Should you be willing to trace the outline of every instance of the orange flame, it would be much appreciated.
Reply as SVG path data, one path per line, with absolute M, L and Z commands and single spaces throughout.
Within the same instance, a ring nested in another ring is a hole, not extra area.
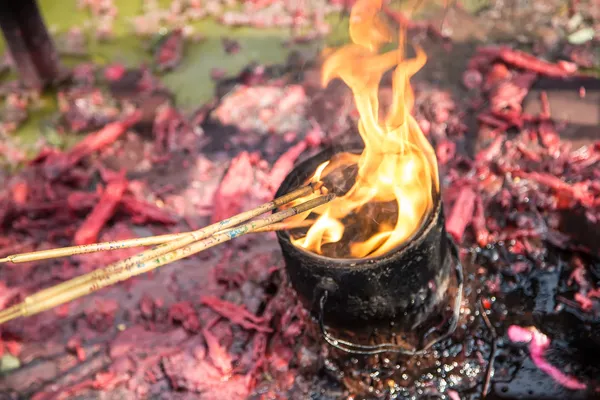
M 365 145 L 362 155 L 346 153 L 338 154 L 329 161 L 319 166 L 311 181 L 320 181 L 337 169 L 353 165 L 358 167 L 357 177 L 351 189 L 331 202 L 313 211 L 319 216 L 304 237 L 291 239 L 295 245 L 318 254 L 327 254 L 323 245 L 349 240 L 348 250 L 341 258 L 363 258 L 383 255 L 408 240 L 417 232 L 432 209 L 435 194 L 439 191 L 437 164 L 434 151 L 411 114 L 415 96 L 408 80 L 426 63 L 426 56 L 422 49 L 416 47 L 416 57 L 412 59 L 403 59 L 404 37 L 401 32 L 399 49 L 379 55 L 381 46 L 392 41 L 392 33 L 379 16 L 382 0 L 359 0 L 352 9 L 350 19 L 350 36 L 353 43 L 340 48 L 326 59 L 322 72 L 322 83 L 324 87 L 333 79 L 340 78 L 350 87 L 360 116 L 358 128 Z M 395 221 L 379 219 L 376 233 L 361 233 L 345 239 L 347 230 L 344 219 L 364 212 L 366 205 L 384 207 L 385 203 L 395 205 Z M 381 79 L 384 73 L 393 67 L 393 101 L 383 122 L 379 120 L 379 107 L 378 92 Z M 309 215 L 301 215 L 298 219 L 305 219 Z

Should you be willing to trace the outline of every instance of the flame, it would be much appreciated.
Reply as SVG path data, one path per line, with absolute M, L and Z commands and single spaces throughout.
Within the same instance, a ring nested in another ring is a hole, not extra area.
M 358 258 L 378 256 L 386 253 L 410 239 L 419 229 L 433 208 L 434 196 L 439 190 L 437 164 L 434 151 L 411 114 L 415 96 L 408 80 L 426 63 L 426 55 L 422 49 L 416 48 L 416 57 L 412 59 L 403 59 L 404 35 L 401 31 L 399 49 L 379 54 L 380 47 L 392 41 L 392 32 L 379 16 L 382 0 L 359 0 L 352 9 L 350 19 L 350 36 L 353 43 L 338 49 L 327 57 L 322 70 L 322 83 L 324 87 L 332 80 L 339 77 L 351 88 L 359 116 L 358 128 L 365 145 L 363 153 L 359 155 L 347 153 L 339 154 L 319 166 L 311 179 L 314 183 L 322 181 L 335 171 L 353 165 L 358 167 L 354 185 L 343 195 L 312 212 L 319 216 L 304 237 L 291 239 L 295 245 L 318 254 L 327 254 L 323 245 L 348 240 L 348 249 L 342 258 Z M 347 217 L 367 215 L 366 207 L 377 207 L 376 229 L 374 233 L 360 232 L 347 237 L 348 227 L 344 222 Z M 393 101 L 384 120 L 380 122 L 378 96 L 379 84 L 384 73 L 394 67 L 392 81 Z M 383 218 L 383 209 L 390 204 L 395 205 L 394 219 Z M 307 213 L 295 219 L 307 219 Z

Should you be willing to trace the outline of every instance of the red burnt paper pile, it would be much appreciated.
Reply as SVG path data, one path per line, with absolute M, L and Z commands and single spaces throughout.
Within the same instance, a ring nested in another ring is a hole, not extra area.
M 375 374 L 341 378 L 327 358 L 327 351 L 307 333 L 308 319 L 285 283 L 282 260 L 273 233 L 246 237 L 35 316 L 10 322 L 0 328 L 0 346 L 5 374 L 0 382 L 0 392 L 40 399 L 115 397 L 202 398 L 336 398 L 365 386 L 377 397 L 440 395 L 464 399 L 488 391 L 518 398 L 522 395 L 577 398 L 597 391 L 597 349 L 600 267 L 597 250 L 567 223 L 577 218 L 580 226 L 597 227 L 600 208 L 600 145 L 591 142 L 579 147 L 561 139 L 562 123 L 555 120 L 545 94 L 539 98 L 542 113 L 526 114 L 522 103 L 541 76 L 557 79 L 576 78 L 580 71 L 571 61 L 548 62 L 503 46 L 477 49 L 463 76 L 469 96 L 460 96 L 416 79 L 415 117 L 435 148 L 439 161 L 448 231 L 460 246 L 467 275 L 463 321 L 454 338 L 434 348 L 431 356 L 443 364 L 423 371 L 413 359 L 386 378 Z M 357 114 L 347 90 L 336 82 L 320 89 L 318 68 L 250 66 L 239 78 L 219 84 L 219 95 L 228 94 L 211 106 L 184 113 L 150 70 L 111 65 L 102 69 L 86 63 L 76 68 L 72 85 L 61 90 L 56 130 L 82 131 L 86 137 L 69 151 L 48 147 L 10 179 L 0 195 L 0 257 L 17 252 L 195 229 L 269 200 L 295 163 L 321 146 L 353 140 Z M 0 307 L 7 307 L 30 293 L 136 253 L 137 248 L 49 261 L 0 266 Z M 157 60 L 165 62 L 178 52 L 178 32 L 168 38 Z M 282 132 L 273 98 L 288 103 L 289 131 Z M 243 96 L 268 93 L 261 106 Z
M 24 394 L 37 399 L 67 398 L 91 391 L 123 391 L 127 397 L 174 391 L 201 393 L 207 398 L 246 398 L 262 380 L 262 373 L 272 367 L 278 390 L 287 390 L 294 381 L 289 364 L 298 335 L 302 332 L 299 309 L 281 282 L 281 266 L 273 238 L 261 234 L 159 272 L 131 280 L 94 296 L 75 301 L 27 320 L 10 322 L 1 328 L 0 352 L 9 360 L 17 359 L 20 366 L 0 383 L 3 392 Z M 211 140 L 203 135 L 204 108 L 186 115 L 175 107 L 168 92 L 149 71 L 112 65 L 102 70 L 86 64 L 75 68 L 75 83 L 61 92 L 61 108 L 56 128 L 85 132 L 85 138 L 67 152 L 47 147 L 10 179 L 0 196 L 2 256 L 18 252 L 194 229 L 213 220 L 223 219 L 271 199 L 279 185 L 300 155 L 318 147 L 323 133 L 315 123 L 305 125 L 305 131 L 272 138 L 280 143 L 269 152 L 270 163 L 256 149 L 236 147 L 232 159 L 225 152 L 199 152 Z M 0 266 L 0 305 L 3 309 L 37 290 L 134 254 L 137 248 L 50 261 Z M 79 107 L 89 100 L 95 107 Z M 264 84 L 283 86 L 282 82 Z

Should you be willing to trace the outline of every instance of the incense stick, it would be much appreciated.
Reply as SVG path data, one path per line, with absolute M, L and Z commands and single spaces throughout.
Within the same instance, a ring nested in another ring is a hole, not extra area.
M 89 244 L 85 245 L 65 247 L 11 255 L 4 258 L 0 259 L 0 263 L 11 263 L 15 264 L 70 256 L 97 252 L 106 251 L 161 244 L 178 238 L 192 232 L 183 232 L 185 233 L 169 234 L 149 237 L 128 239 L 120 241 L 113 241 Z
M 140 238 L 128 239 L 120 241 L 111 241 L 86 245 L 74 246 L 10 255 L 0 259 L 0 263 L 20 263 L 85 254 L 103 251 L 109 251 L 128 248 L 163 244 L 175 240 L 180 239 L 186 235 L 195 234 L 197 240 L 207 237 L 216 232 L 239 224 L 266 212 L 270 211 L 293 200 L 309 195 L 315 191 L 315 185 L 312 184 L 295 190 L 271 202 L 262 205 L 254 209 L 196 231 Z
M 334 196 L 330 194 L 305 202 L 301 204 L 270 215 L 215 234 L 210 237 L 188 244 L 174 250 L 146 260 L 128 268 L 124 266 L 114 268 L 118 263 L 101 270 L 93 271 L 101 273 L 94 274 L 93 279 L 81 281 L 79 277 L 64 283 L 71 283 L 66 290 L 62 290 L 54 297 L 37 297 L 41 292 L 25 298 L 23 302 L 0 312 L 0 324 L 19 317 L 30 316 L 57 306 L 132 277 L 150 271 L 159 267 L 190 256 L 243 235 L 265 227 L 282 220 L 322 205 L 332 200 Z
M 17 264 L 71 256 L 99 252 L 163 244 L 183 237 L 192 233 L 192 231 L 182 233 L 159 235 L 155 236 L 97 243 L 86 245 L 65 247 L 11 255 L 4 258 L 0 259 L 0 263 L 8 263 Z M 307 227 L 313 224 L 314 220 L 305 220 L 298 222 L 286 222 L 276 223 L 254 231 L 252 233 L 259 233 L 295 229 Z
M 225 220 L 216 223 L 202 229 L 184 234 L 177 239 L 157 246 L 128 258 L 109 265 L 102 269 L 98 269 L 36 293 L 31 301 L 40 302 L 58 296 L 62 293 L 70 290 L 70 289 L 86 282 L 92 281 L 102 276 L 109 275 L 122 269 L 131 269 L 132 267 L 150 259 L 158 257 L 166 253 L 187 245 L 195 241 L 206 238 L 222 230 L 233 227 L 247 221 L 264 213 L 282 206 L 298 198 L 312 193 L 315 186 L 310 185 L 297 189 L 270 202 L 264 204 L 252 210 L 247 211 Z
M 308 227 L 312 225 L 315 221 L 311 219 L 312 220 L 305 220 L 297 222 L 285 222 L 275 223 L 256 230 L 252 232 L 254 233 L 271 232 L 278 231 L 295 229 Z

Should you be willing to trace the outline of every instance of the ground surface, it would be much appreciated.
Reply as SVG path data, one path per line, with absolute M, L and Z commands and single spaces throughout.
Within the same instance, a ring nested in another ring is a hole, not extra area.
M 159 217 L 121 208 L 99 234 L 102 240 L 188 230 L 268 200 L 298 157 L 288 149 L 302 149 L 301 160 L 318 150 L 316 144 L 348 142 L 356 136 L 352 100 L 342 84 L 320 89 L 314 55 L 324 45 L 322 40 L 286 47 L 290 30 L 230 28 L 210 19 L 192 24 L 204 41 L 187 41 L 181 62 L 172 72 L 154 75 L 164 88 L 141 91 L 122 77 L 110 78 L 121 63 L 139 73 L 139 63 L 153 61 L 142 45 L 150 40 L 135 37 L 125 21 L 140 12 L 135 2 L 117 2 L 119 9 L 112 39 L 103 44 L 89 42 L 91 61 L 110 64 L 108 70 L 96 65 L 93 84 L 87 83 L 84 67 L 75 88 L 99 87 L 121 110 L 131 97 L 140 97 L 151 118 L 122 136 L 118 142 L 83 160 L 57 180 L 53 201 L 78 193 L 93 193 L 97 184 L 111 180 L 102 169 L 127 169 L 128 193 Z M 56 309 L 1 327 L 0 398 L 157 398 L 337 398 L 354 384 L 341 385 L 327 361 L 326 353 L 305 334 L 302 313 L 284 285 L 280 251 L 273 234 L 258 234 L 134 279 Z M 479 398 L 490 353 L 490 333 L 478 316 L 478 295 L 493 304 L 490 317 L 500 338 L 490 398 L 593 398 L 598 376 L 594 364 L 598 351 L 597 300 L 587 309 L 573 299 L 584 283 L 566 284 L 578 264 L 571 249 L 565 252 L 549 247 L 531 269 L 507 272 L 515 262 L 515 243 L 478 248 L 476 240 L 467 234 L 461 244 L 469 285 L 462 330 L 466 339 L 455 338 L 435 355 L 444 355 L 444 374 L 434 367 L 430 372 L 407 371 L 417 382 L 412 389 L 381 390 L 381 379 L 366 380 L 382 396 L 430 398 Z M 417 30 L 411 37 L 424 45 L 430 61 L 414 80 L 419 120 L 430 124 L 430 138 L 438 147 L 444 137 L 469 159 L 490 142 L 477 118 L 489 101 L 474 110 L 468 107 L 478 91 L 465 89 L 463 77 L 468 60 L 482 44 L 508 43 L 529 50 L 541 47 L 550 58 L 563 50 L 567 34 L 559 29 L 569 19 L 567 2 L 514 2 L 472 3 L 446 12 L 438 8 L 427 9 L 421 16 L 436 26 L 445 18 L 444 33 L 452 37 L 452 45 Z M 1 256 L 44 246 L 70 245 L 76 230 L 96 202 L 64 212 L 34 209 L 51 195 L 37 193 L 31 182 L 44 185 L 48 162 L 24 168 L 24 161 L 49 143 L 67 148 L 76 136 L 63 121 L 56 121 L 55 94 L 48 94 L 22 127 L 4 135 L 2 145 L 11 152 L 0 173 L 12 205 L 6 207 L 17 216 L 3 222 Z M 129 250 L 71 259 L 0 267 L 0 304 L 2 308 L 31 292 L 132 254 Z M 555 345 L 548 357 L 565 375 L 576 374 L 587 390 L 570 391 L 532 361 L 526 346 L 513 347 L 505 334 L 509 325 L 542 326 Z M 74 26 L 87 26 L 75 6 L 41 1 L 48 23 L 59 35 Z M 165 120 L 178 120 L 173 129 L 159 133 L 155 92 L 172 91 L 177 107 Z M 447 186 L 447 213 L 459 193 L 452 188 L 463 184 L 452 173 L 462 166 L 442 161 L 441 174 Z M 256 90 L 239 89 L 225 79 L 217 87 L 216 76 L 234 77 L 250 63 L 287 65 L 263 72 L 256 68 L 237 79 Z M 333 31 L 325 41 L 333 46 L 346 41 L 347 20 L 333 13 L 327 19 Z M 274 112 L 257 121 L 239 111 L 273 110 L 284 98 L 291 106 L 282 116 Z M 564 140 L 582 145 L 597 139 L 584 128 L 569 131 Z M 584 251 L 585 274 L 595 289 L 599 264 Z M 24 200 L 15 195 L 18 182 L 30 184 Z M 576 32 L 591 24 L 585 18 L 571 32 Z M 72 66 L 81 66 L 81 58 L 64 58 Z M 202 105 L 217 100 L 206 117 Z M 286 64 L 291 49 L 300 51 Z M 532 94 L 524 102 L 536 102 L 537 95 Z M 462 123 L 460 135 L 450 130 Z M 223 34 L 233 39 L 236 43 L 222 41 Z M 565 331 L 573 325 L 580 334 Z M 598 165 L 585 166 L 586 174 Z M 523 190 L 537 190 L 535 183 Z

